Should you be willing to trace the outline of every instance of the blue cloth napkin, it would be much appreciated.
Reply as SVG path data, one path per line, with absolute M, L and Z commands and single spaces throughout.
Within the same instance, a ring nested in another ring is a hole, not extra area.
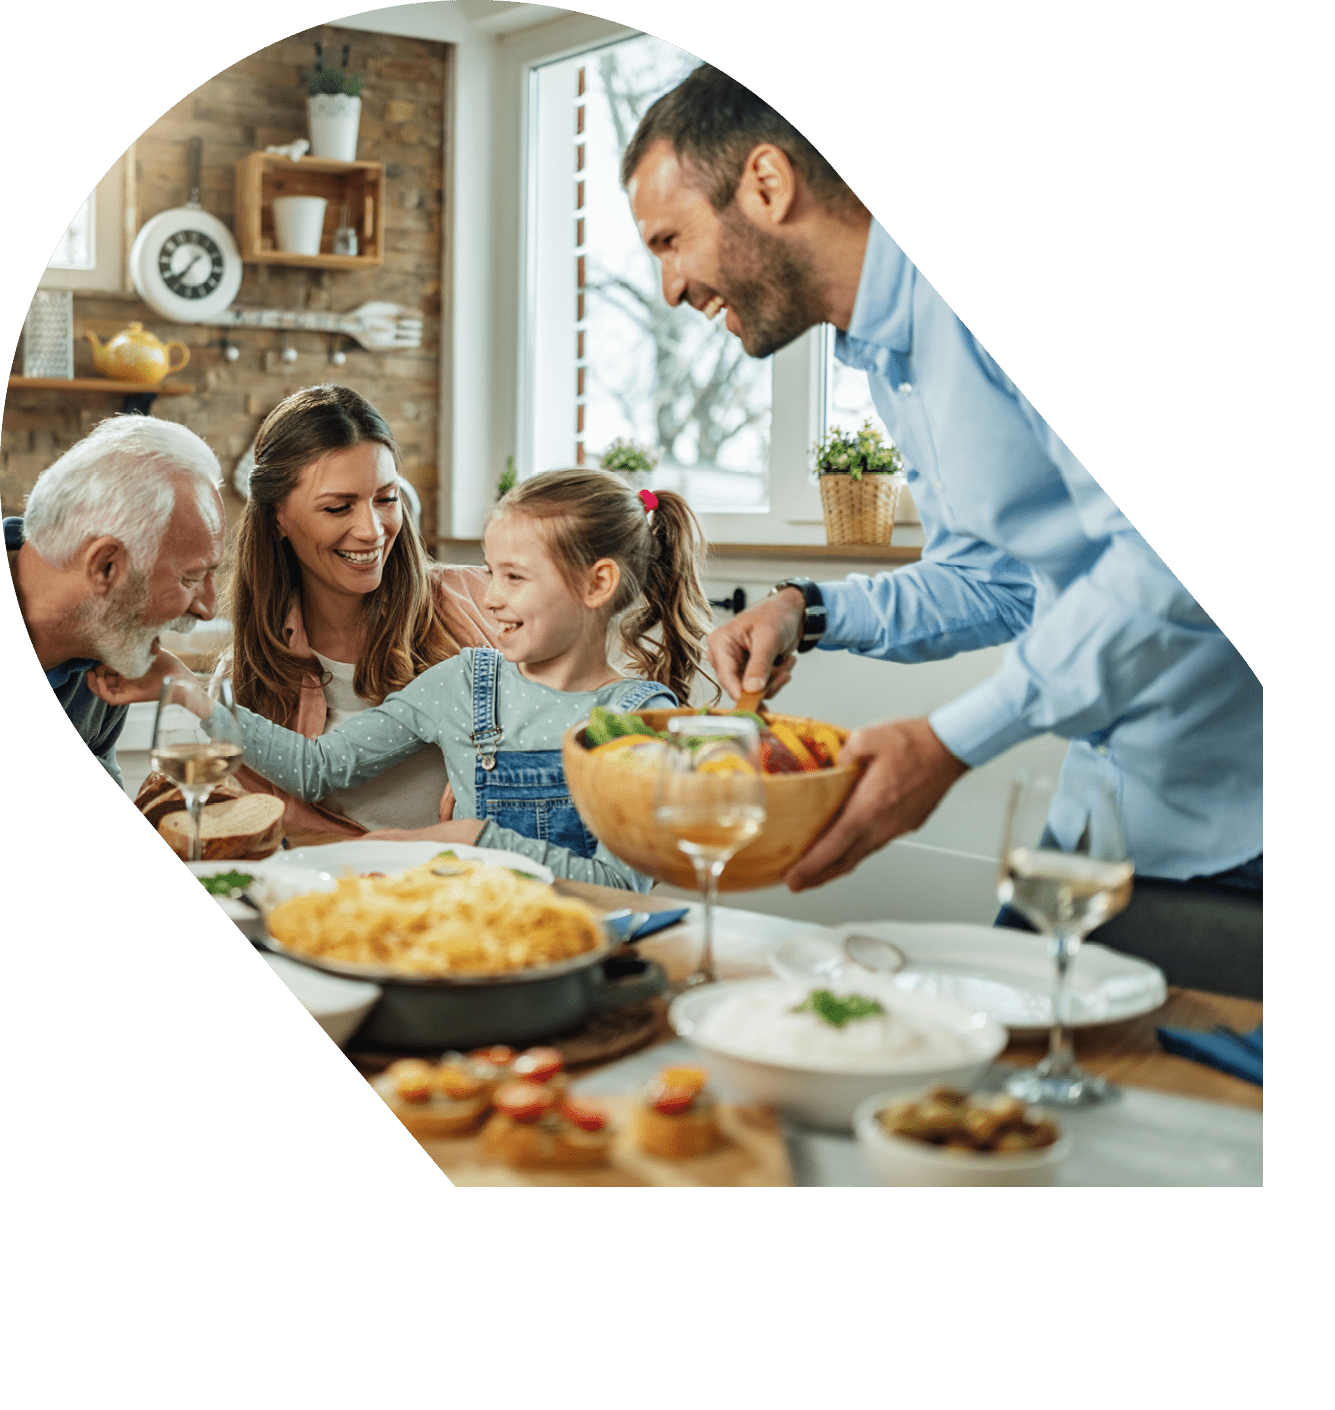
M 1256 1085 L 1262 1085 L 1263 1052 L 1262 1027 L 1258 1027 L 1250 1033 L 1240 1035 L 1236 1038 L 1223 1034 L 1183 1029 L 1161 1027 L 1156 1030 L 1163 1050 L 1213 1067 Z
M 644 938 L 677 923 L 688 914 L 689 908 L 684 907 L 680 909 L 656 912 L 650 915 L 648 919 L 638 928 L 630 938 L 636 940 Z

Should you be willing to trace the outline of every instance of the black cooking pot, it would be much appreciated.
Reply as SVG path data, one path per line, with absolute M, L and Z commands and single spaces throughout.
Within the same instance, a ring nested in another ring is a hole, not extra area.
M 559 1035 L 597 1015 L 651 998 L 666 989 L 666 973 L 655 962 L 636 960 L 637 973 L 615 973 L 624 962 L 609 959 L 569 973 L 492 986 L 412 986 L 384 982 L 382 997 L 357 1033 L 358 1046 L 463 1050 L 498 1043 L 520 1046 Z
M 265 933 L 256 938 L 261 947 L 322 972 L 371 981 L 382 988 L 382 996 L 356 1034 L 357 1047 L 417 1048 L 425 1050 L 468 1049 L 496 1043 L 523 1045 L 563 1033 L 600 1014 L 645 1000 L 665 990 L 667 977 L 661 966 L 625 951 L 617 952 L 621 942 L 616 926 L 606 926 L 603 945 L 555 965 L 495 975 L 440 978 L 397 974 L 380 967 L 316 959 L 283 946 Z

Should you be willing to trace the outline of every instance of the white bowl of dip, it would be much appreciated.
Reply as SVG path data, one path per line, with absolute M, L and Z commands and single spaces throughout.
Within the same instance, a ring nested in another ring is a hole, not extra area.
M 668 1016 L 675 1031 L 707 1055 L 720 1080 L 752 1101 L 776 1107 L 785 1114 L 815 1126 L 848 1130 L 857 1106 L 877 1094 L 912 1093 L 941 1083 L 969 1090 L 1008 1042 L 1006 1030 L 984 1013 L 943 998 L 898 989 L 891 981 L 872 976 L 818 983 L 762 978 L 723 982 L 686 991 L 673 1001 Z M 884 1012 L 835 1027 L 810 1012 L 792 1012 L 815 989 L 825 988 L 842 997 L 854 993 L 878 1001 Z

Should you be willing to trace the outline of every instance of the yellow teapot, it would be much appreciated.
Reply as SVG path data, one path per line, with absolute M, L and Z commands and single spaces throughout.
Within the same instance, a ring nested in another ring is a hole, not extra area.
M 120 331 L 103 345 L 94 333 L 84 333 L 91 347 L 97 372 L 112 379 L 151 386 L 159 383 L 170 373 L 179 372 L 189 362 L 189 349 L 178 340 L 164 345 L 155 334 L 144 329 L 140 322 L 132 322 L 127 329 Z M 172 362 L 173 350 L 179 350 L 179 361 Z

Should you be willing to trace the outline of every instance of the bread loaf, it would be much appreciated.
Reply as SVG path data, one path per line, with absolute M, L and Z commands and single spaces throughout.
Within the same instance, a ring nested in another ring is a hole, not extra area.
M 135 798 L 135 804 L 153 827 L 159 829 L 163 820 L 171 813 L 186 810 L 186 800 L 180 789 L 161 772 L 153 771 L 146 777 Z M 214 785 L 205 801 L 206 805 L 246 796 L 246 790 L 231 776 Z
M 244 794 L 240 797 L 205 805 L 202 814 L 202 860 L 259 859 L 269 855 L 277 848 L 282 837 L 283 800 L 267 794 Z M 188 812 L 180 810 L 167 813 L 158 826 L 159 832 L 180 857 L 188 860 L 192 830 Z

